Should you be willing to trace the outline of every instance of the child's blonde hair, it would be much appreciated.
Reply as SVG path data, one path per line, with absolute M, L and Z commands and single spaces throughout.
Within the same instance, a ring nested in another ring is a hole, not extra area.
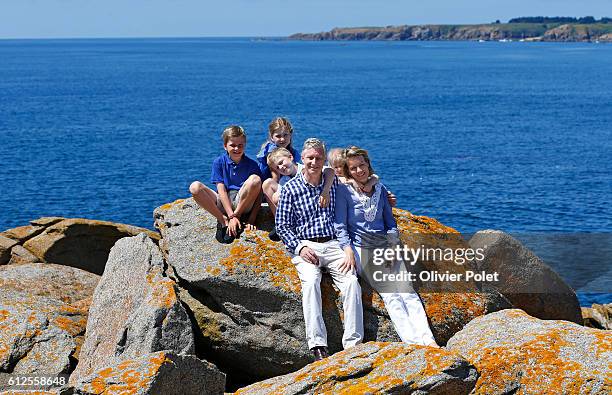
M 343 156 L 345 161 L 343 167 L 344 174 L 346 178 L 352 178 L 349 171 L 348 159 L 353 158 L 360 156 L 363 157 L 369 168 L 370 175 L 375 174 L 374 169 L 373 169 L 369 158 L 368 151 L 355 146 L 351 146 L 345 150 Z
M 344 165 L 345 160 L 344 153 L 344 149 L 340 148 L 332 148 L 328 153 L 328 162 L 330 166 L 335 167 L 343 167 Z
M 242 136 L 246 139 L 246 134 L 244 130 L 241 126 L 235 125 L 231 125 L 223 130 L 222 137 L 224 145 L 226 145 L 230 138 L 240 137 Z
M 268 155 L 266 160 L 269 167 L 272 168 L 276 168 L 276 164 L 275 163 L 277 159 L 281 157 L 285 157 L 293 159 L 295 159 L 289 150 L 285 149 L 287 148 L 278 147 L 270 152 Z

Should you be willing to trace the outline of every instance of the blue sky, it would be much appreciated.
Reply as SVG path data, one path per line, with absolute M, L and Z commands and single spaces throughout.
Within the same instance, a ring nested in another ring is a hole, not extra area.
M 297 32 L 315 32 L 327 30 L 337 26 L 375 26 L 405 24 L 440 23 L 477 23 L 490 22 L 498 19 L 505 21 L 512 17 L 541 15 L 554 16 L 612 16 L 612 0 L 515 0 L 508 2 L 489 0 L 381 0 L 215 0 L 0 0 L 0 38 L 130 37 L 201 36 L 282 36 Z

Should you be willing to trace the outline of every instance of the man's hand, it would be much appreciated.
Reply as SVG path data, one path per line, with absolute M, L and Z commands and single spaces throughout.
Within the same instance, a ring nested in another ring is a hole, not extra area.
M 350 272 L 354 272 L 355 266 L 355 258 L 354 253 L 351 247 L 349 246 L 344 248 L 345 256 L 343 262 L 339 265 L 338 269 L 341 273 L 346 274 Z
M 238 235 L 238 229 L 242 228 L 242 224 L 241 224 L 239 219 L 235 217 L 232 217 L 229 222 L 228 225 L 228 232 L 230 236 L 235 237 Z
M 308 262 L 316 266 L 320 265 L 319 264 L 319 259 L 315 252 L 310 248 L 308 247 L 303 247 L 300 251 L 299 253 L 300 257 L 301 257 Z
M 321 208 L 325 208 L 329 206 L 330 200 L 330 195 L 329 191 L 327 191 L 323 190 L 320 196 L 319 203 Z

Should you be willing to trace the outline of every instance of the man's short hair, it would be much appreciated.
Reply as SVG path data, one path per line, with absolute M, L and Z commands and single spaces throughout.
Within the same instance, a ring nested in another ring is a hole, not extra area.
M 320 140 L 316 138 L 309 138 L 304 142 L 302 152 L 302 154 L 305 150 L 310 149 L 315 149 L 320 150 L 323 152 L 323 156 L 327 155 L 326 154 L 326 149 L 324 143 Z

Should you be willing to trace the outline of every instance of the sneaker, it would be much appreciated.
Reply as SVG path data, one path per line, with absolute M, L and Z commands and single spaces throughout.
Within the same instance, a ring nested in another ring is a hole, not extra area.
M 317 346 L 312 349 L 313 356 L 316 362 L 317 361 L 318 361 L 328 357 L 329 356 L 328 352 L 327 347 L 323 346 Z
M 224 239 L 227 231 L 227 227 L 222 225 L 220 222 L 217 222 L 217 226 L 215 238 L 219 243 L 224 243 Z
M 279 235 L 277 233 L 275 227 L 269 232 L 269 236 L 270 240 L 275 241 L 280 241 L 281 239 Z

